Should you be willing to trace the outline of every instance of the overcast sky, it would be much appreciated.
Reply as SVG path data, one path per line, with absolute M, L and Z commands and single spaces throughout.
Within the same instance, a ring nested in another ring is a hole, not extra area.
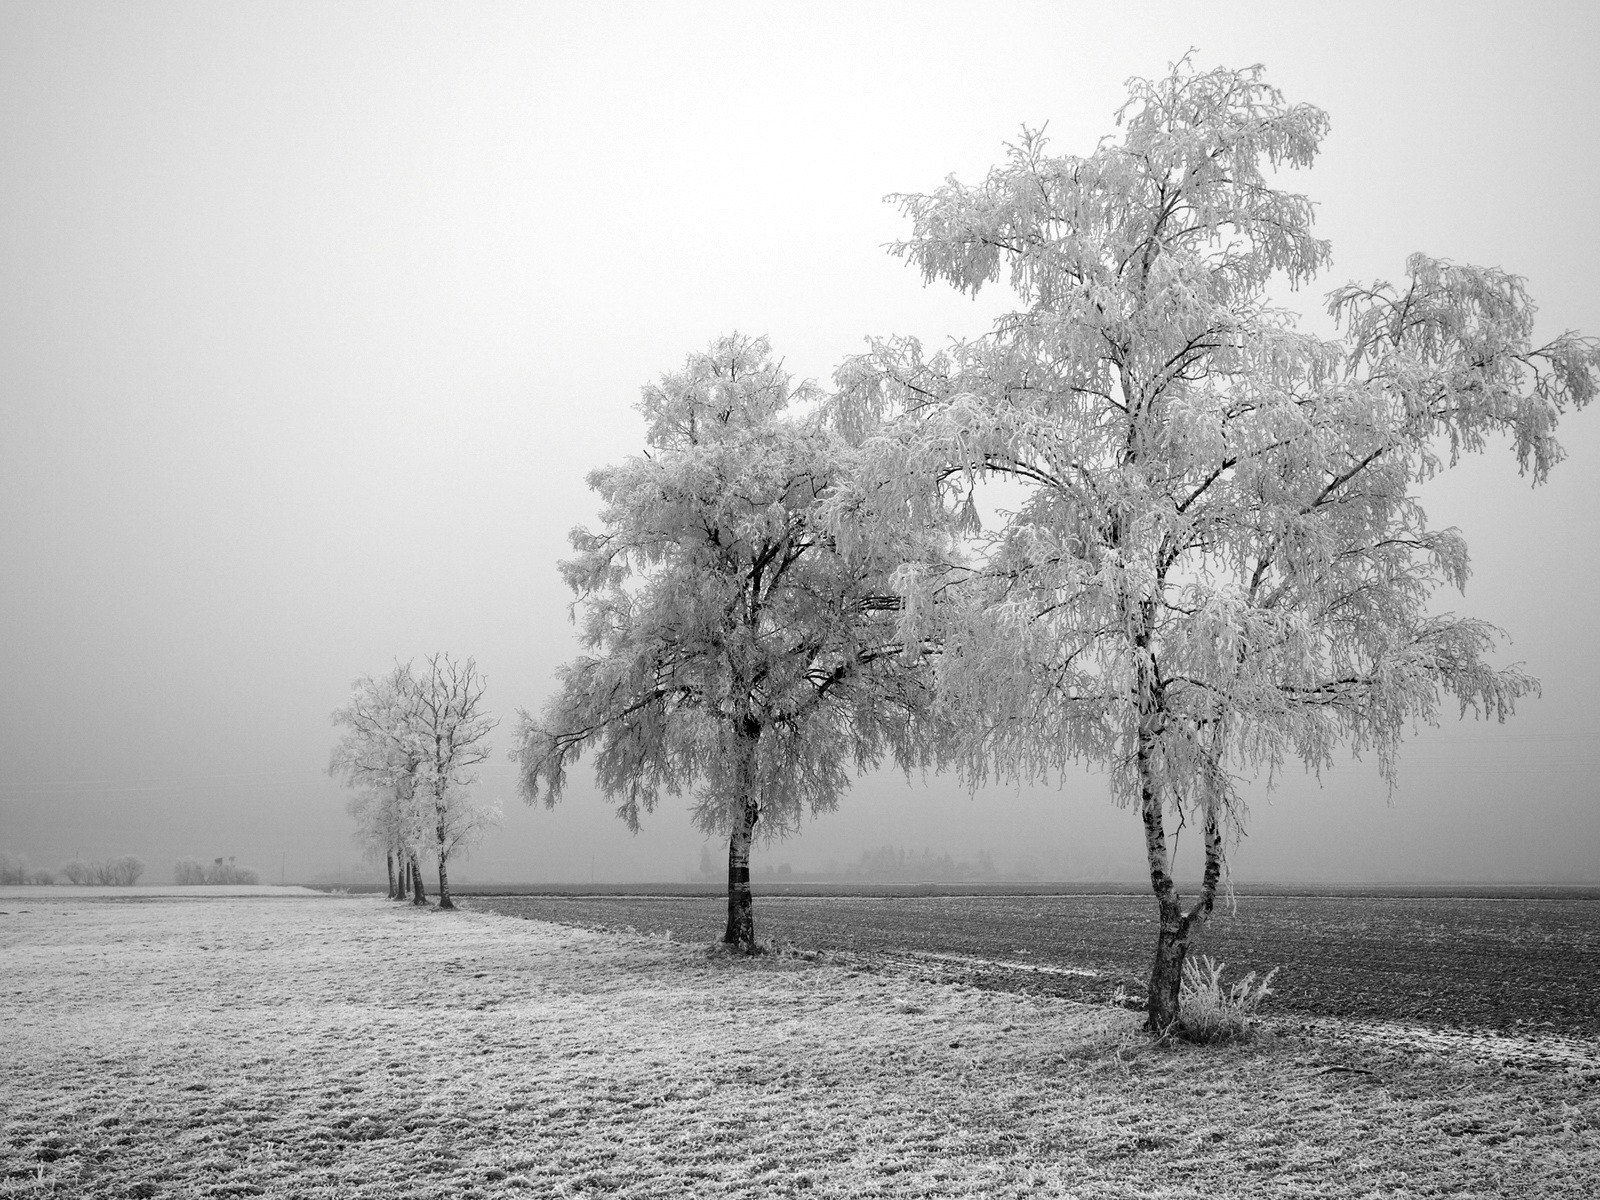
M 234 854 L 272 878 L 307 879 L 357 861 L 341 789 L 323 774 L 334 736 L 328 719 L 356 676 L 440 649 L 477 657 L 504 725 L 482 789 L 505 804 L 503 831 L 452 876 L 459 880 L 683 880 L 703 846 L 682 804 L 665 804 L 633 838 L 581 778 L 556 812 L 522 806 L 505 757 L 517 708 L 540 708 L 576 646 L 557 569 L 569 529 L 595 513 L 584 474 L 641 449 L 638 388 L 723 332 L 766 334 L 794 372 L 821 381 L 870 334 L 914 333 L 932 341 L 981 333 L 1006 300 L 931 290 L 881 246 L 907 229 L 885 194 L 979 179 L 1023 125 L 1047 124 L 1056 151 L 1085 153 L 1110 132 L 1129 75 L 1159 75 L 1192 45 L 1198 66 L 1265 64 L 1269 82 L 1330 112 L 1333 128 L 1317 167 L 1287 182 L 1315 198 L 1335 263 L 1297 302 L 1316 312 L 1322 294 L 1347 279 L 1397 278 L 1412 250 L 1518 271 L 1541 306 L 1540 333 L 1600 332 L 1600 256 L 1594 233 L 1600 113 L 1592 70 L 1600 10 L 1585 4 L 1324 4 L 1074 4 L 77 4 L 57 1 L 0 6 L 0 846 L 48 867 L 71 855 L 140 854 L 163 879 L 176 856 Z M 1429 515 L 1466 532 L 1475 566 L 1468 593 L 1439 603 L 1503 625 L 1545 690 L 1503 728 L 1450 721 L 1413 739 L 1392 799 L 1371 764 L 1343 763 L 1319 783 L 1292 772 L 1271 800 L 1257 791 L 1237 879 L 1600 881 L 1600 630 L 1600 412 L 1562 424 L 1570 459 L 1532 490 L 1503 445 L 1429 489 Z M 756 856 L 756 868 L 822 869 L 884 844 L 1026 867 L 1049 878 L 1141 878 L 1142 833 L 1094 775 L 970 796 L 955 780 L 864 779 L 836 813 Z

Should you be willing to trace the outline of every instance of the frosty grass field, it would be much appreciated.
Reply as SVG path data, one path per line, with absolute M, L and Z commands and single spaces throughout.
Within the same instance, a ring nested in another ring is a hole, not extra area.
M 1228 965 L 1230 977 L 1277 968 L 1272 1009 L 1276 1014 L 1402 1021 L 1500 1033 L 1550 1031 L 1600 1038 L 1600 889 L 1479 889 L 1469 894 L 1412 888 L 1380 893 L 1350 889 L 1251 891 L 1238 897 L 1236 913 L 1220 910 L 1197 936 L 1196 950 Z M 1138 1000 L 1150 966 L 1155 908 L 1147 888 L 1122 891 L 1006 888 L 950 895 L 911 886 L 879 885 L 866 895 L 827 895 L 797 888 L 758 899 L 758 934 L 776 943 L 893 958 L 904 968 L 1006 991 L 1039 991 L 1075 999 L 1110 1003 L 1119 989 Z M 716 895 L 500 894 L 467 900 L 478 908 L 596 928 L 669 931 L 682 941 L 711 941 L 721 932 L 725 902 Z
M 865 953 L 739 960 L 661 933 L 588 930 L 482 911 L 420 911 L 379 898 L 280 893 L 111 900 L 51 889 L 0 891 L 0 1120 L 0 1196 L 498 1197 L 503 1196 L 1593 1196 L 1600 1190 L 1600 1042 L 1592 1037 L 1492 1036 L 1320 1018 L 1309 1031 L 1298 1017 L 1233 1047 L 1151 1046 L 1132 1011 L 1050 995 L 976 988 Z

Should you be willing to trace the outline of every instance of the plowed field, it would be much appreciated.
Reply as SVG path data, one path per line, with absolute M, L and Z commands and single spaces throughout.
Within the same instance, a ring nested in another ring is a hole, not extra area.
M 1273 1013 L 1407 1021 L 1468 1030 L 1600 1035 L 1600 896 L 1583 894 L 1530 897 L 1240 895 L 1234 916 L 1220 911 L 1196 939 L 1195 950 L 1228 964 L 1227 977 L 1277 967 Z M 757 896 L 757 932 L 764 942 L 863 958 L 891 960 L 924 974 L 965 979 L 980 986 L 1103 1001 L 1140 993 L 1155 939 L 1153 901 L 1145 895 L 786 896 Z M 471 896 L 470 907 L 590 928 L 669 933 L 678 940 L 713 941 L 721 935 L 726 904 L 716 896 Z

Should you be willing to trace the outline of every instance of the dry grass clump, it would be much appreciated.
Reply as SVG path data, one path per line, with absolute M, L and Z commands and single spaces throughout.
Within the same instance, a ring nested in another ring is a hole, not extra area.
M 1211 1044 L 1249 1039 L 1258 1027 L 1258 1012 L 1264 1000 L 1272 993 L 1270 985 L 1278 970 L 1274 968 L 1258 979 L 1254 970 L 1232 984 L 1224 984 L 1222 978 L 1226 966 L 1205 955 L 1187 957 L 1183 965 L 1178 1034 L 1186 1040 L 1201 1044 Z
M 265 1195 L 323 1200 L 467 1197 L 1102 1197 L 1594 1196 L 1600 1168 L 1600 1049 L 1569 1069 L 1541 1069 L 1366 1040 L 1265 1031 L 1248 1044 L 1155 1046 L 1138 1032 L 1139 1014 L 1042 997 L 995 993 L 789 955 L 725 956 L 658 936 L 598 933 L 468 911 L 445 915 L 366 897 L 292 899 L 4 900 L 0 921 L 4 1000 L 0 1005 L 0 1198 Z

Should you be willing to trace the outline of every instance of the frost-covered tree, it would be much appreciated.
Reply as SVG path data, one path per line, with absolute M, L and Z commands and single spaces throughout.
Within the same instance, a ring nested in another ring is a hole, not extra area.
M 329 772 L 355 791 L 346 808 L 357 823 L 356 840 L 374 855 L 381 850 L 390 874 L 390 897 L 405 898 L 405 887 L 396 888 L 396 871 L 413 885 L 412 902 L 418 906 L 427 902 L 416 860 L 422 837 L 422 818 L 416 802 L 418 781 L 425 755 L 415 734 L 412 712 L 416 682 L 409 665 L 398 664 L 382 677 L 365 676 L 354 682 L 348 703 L 333 713 L 332 721 L 344 731 L 330 758 Z
M 375 854 L 382 852 L 389 867 L 391 895 L 396 895 L 395 864 L 399 865 L 402 884 L 409 879 L 414 905 L 426 902 L 417 856 L 424 845 L 430 847 L 438 864 L 440 908 L 454 908 L 448 885 L 449 857 L 469 849 L 498 818 L 498 807 L 471 794 L 477 767 L 489 754 L 488 735 L 498 723 L 483 710 L 484 681 L 471 657 L 459 663 L 443 652 L 428 658 L 426 671 L 419 674 L 408 664 L 398 664 L 382 678 L 363 677 L 355 682 L 349 702 L 332 716 L 345 731 L 332 756 L 329 770 L 356 791 L 347 808 L 357 823 L 357 840 Z
M 0 852 L 0 885 L 18 885 L 27 883 L 33 874 L 26 856 L 7 852 Z
M 478 780 L 477 767 L 490 755 L 489 735 L 499 722 L 482 708 L 486 683 L 471 657 L 459 662 L 443 653 L 429 657 L 426 671 L 415 677 L 409 729 L 422 753 L 417 792 L 425 808 L 425 823 L 437 858 L 440 908 L 453 909 L 446 866 L 450 857 L 473 848 L 500 817 L 499 806 L 474 795 L 470 789 Z
M 913 341 L 885 342 L 840 372 L 843 412 L 898 417 L 893 432 L 870 439 L 880 514 L 962 529 L 984 552 L 967 567 L 927 560 L 904 571 L 903 637 L 940 639 L 939 688 L 964 721 L 967 770 L 1036 778 L 1087 760 L 1108 767 L 1116 800 L 1138 812 L 1161 926 L 1147 996 L 1151 1029 L 1174 1028 L 1183 961 L 1195 928 L 1208 917 L 1244 814 L 1237 780 L 1275 772 L 1291 758 L 1320 771 L 1341 745 L 1372 755 L 1391 782 L 1404 728 L 1435 719 L 1447 694 L 1463 711 L 1503 719 L 1536 683 L 1518 667 L 1492 665 L 1497 629 L 1431 608 L 1440 585 L 1465 586 L 1469 557 L 1459 532 L 1429 527 L 1417 494 L 1422 483 L 1500 434 L 1536 484 L 1559 458 L 1557 415 L 1592 399 L 1600 357 L 1595 341 L 1568 334 L 1536 344 L 1533 307 L 1518 276 L 1414 254 L 1401 282 L 1339 288 L 1329 301 L 1343 340 L 1314 337 L 1267 297 L 1271 279 L 1302 285 L 1328 262 L 1329 246 L 1312 235 L 1312 202 L 1274 186 L 1273 170 L 1311 166 L 1329 121 L 1316 107 L 1287 103 L 1256 69 L 1195 71 L 1185 59 L 1160 81 L 1133 80 L 1120 136 L 1083 157 L 1049 155 L 1042 132 L 1027 132 L 982 183 L 899 198 L 914 228 L 894 249 L 925 275 L 971 293 L 1004 277 L 1023 302 L 984 338 L 929 356 Z M 995 477 L 1017 485 L 1017 510 L 987 534 L 976 528 L 973 489 Z M 1198 893 L 1186 904 L 1173 878 L 1173 841 L 1181 829 L 1197 830 L 1205 859 Z
M 412 891 L 412 881 L 407 869 L 409 848 L 415 848 L 418 822 L 411 801 L 414 780 L 406 779 L 402 785 L 358 782 L 351 785 L 356 789 L 346 802 L 346 810 L 356 825 L 355 840 L 369 859 L 382 860 L 385 864 L 389 899 L 405 899 Z
M 804 814 L 831 810 L 850 783 L 849 767 L 875 765 L 885 754 L 907 767 L 923 753 L 915 724 L 925 702 L 922 678 L 896 642 L 888 573 L 909 553 L 903 545 L 854 537 L 847 519 L 824 524 L 822 506 L 849 446 L 814 420 L 789 415 L 789 404 L 816 398 L 810 385 L 794 387 L 764 339 L 723 338 L 645 391 L 639 407 L 647 423 L 647 452 L 588 477 L 603 501 L 599 532 L 573 531 L 574 555 L 561 568 L 576 596 L 585 653 L 562 669 L 560 689 L 537 720 L 523 712 L 515 751 L 525 800 L 555 803 L 566 785 L 568 765 L 593 747 L 596 781 L 634 831 L 662 793 L 694 792 L 696 824 L 729 842 L 727 943 L 749 949 L 755 938 L 748 858 L 754 834 L 778 836 L 794 828 Z

